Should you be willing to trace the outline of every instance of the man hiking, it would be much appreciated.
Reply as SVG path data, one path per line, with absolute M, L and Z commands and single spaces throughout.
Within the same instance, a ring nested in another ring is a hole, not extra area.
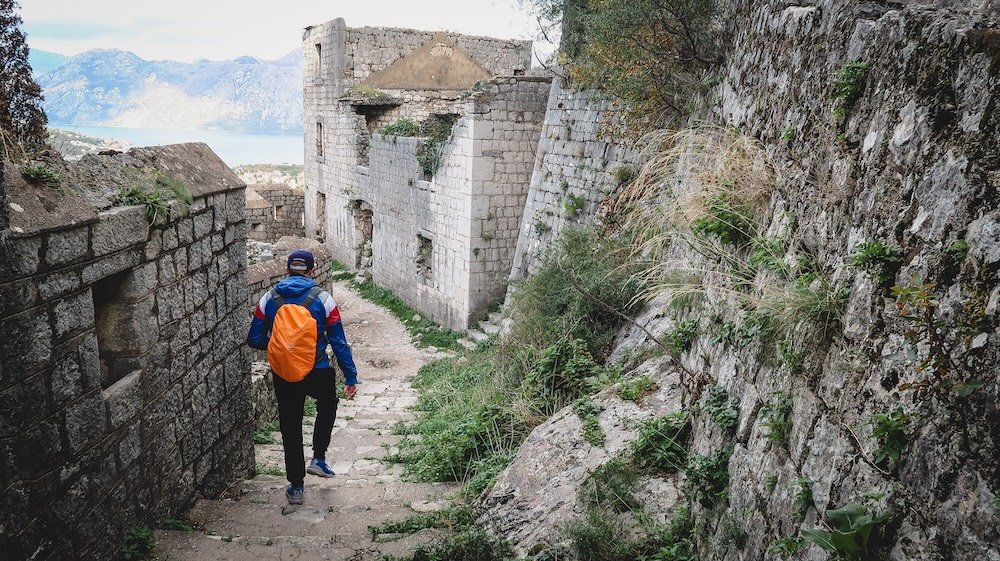
M 288 256 L 287 265 L 288 276 L 263 295 L 256 307 L 247 338 L 247 344 L 253 348 L 268 351 L 278 409 L 286 472 L 289 483 L 285 493 L 290 505 L 303 504 L 305 472 L 325 478 L 335 475 L 326 460 L 325 455 L 330 442 L 337 411 L 336 373 L 327 354 L 327 345 L 331 346 L 339 366 L 345 377 L 345 394 L 350 401 L 356 394 L 357 372 L 334 299 L 311 279 L 315 264 L 313 255 L 305 250 L 295 250 Z M 313 457 L 307 470 L 305 466 L 302 425 L 306 395 L 316 398 L 317 408 L 313 439 Z

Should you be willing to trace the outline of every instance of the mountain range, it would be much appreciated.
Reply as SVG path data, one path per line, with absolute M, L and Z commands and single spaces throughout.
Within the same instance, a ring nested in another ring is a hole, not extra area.
M 269 61 L 247 56 L 227 61 L 200 60 L 193 63 L 166 61 L 147 61 L 128 51 L 95 49 L 72 57 L 32 50 L 30 60 L 45 97 L 44 107 L 51 125 L 102 126 L 150 128 L 214 129 L 263 132 L 300 132 L 302 128 L 302 55 L 299 49 L 277 60 Z

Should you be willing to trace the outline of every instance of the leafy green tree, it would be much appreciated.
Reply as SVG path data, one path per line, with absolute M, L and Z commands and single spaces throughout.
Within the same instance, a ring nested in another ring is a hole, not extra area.
M 719 0 L 535 0 L 544 16 L 562 18 L 561 57 L 573 82 L 579 87 L 602 90 L 618 101 L 628 124 L 635 134 L 663 124 L 688 113 L 688 101 L 705 79 L 709 69 L 720 60 L 722 29 Z
M 29 52 L 24 33 L 20 29 L 21 19 L 17 0 L 0 0 L 0 94 L 0 133 L 3 137 L 4 154 L 8 157 L 32 153 L 43 148 L 47 140 L 47 118 L 41 105 L 43 98 L 40 87 L 33 78 L 28 58 Z

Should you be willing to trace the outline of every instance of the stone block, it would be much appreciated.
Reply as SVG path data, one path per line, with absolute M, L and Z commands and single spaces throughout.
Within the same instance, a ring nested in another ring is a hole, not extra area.
M 210 209 L 193 217 L 193 226 L 194 238 L 198 240 L 202 239 L 209 235 L 214 229 L 214 220 L 213 211 Z
M 170 251 L 176 249 L 179 244 L 176 225 L 165 228 L 162 233 L 162 247 L 164 251 Z
M 107 406 L 108 417 L 112 430 L 117 430 L 130 421 L 138 414 L 142 407 L 142 402 L 140 390 L 141 372 L 136 371 L 127 375 L 102 392 L 102 396 Z
M 63 265 L 86 258 L 89 252 L 89 241 L 90 229 L 86 227 L 81 227 L 48 234 L 45 255 L 45 262 L 50 268 Z
M 21 379 L 17 384 L 0 393 L 0 439 L 10 438 L 34 425 L 50 414 L 50 408 L 48 396 L 48 376 L 44 373 L 39 373 L 32 376 Z
M 55 338 L 58 340 L 63 338 L 68 334 L 75 331 L 92 328 L 94 324 L 94 310 L 90 289 L 82 292 L 59 300 L 50 306 L 52 320 L 55 330 Z
M 40 251 L 42 243 L 40 237 L 32 237 L 28 238 L 9 238 L 0 248 L 0 253 L 3 257 L 0 261 L 0 281 L 11 279 L 34 274 L 40 269 L 41 263 Z
M 79 288 L 81 283 L 80 272 L 76 270 L 70 270 L 57 273 L 51 273 L 44 276 L 38 284 L 38 291 L 39 297 L 43 300 L 50 300 L 73 291 Z
M 91 243 L 94 257 L 98 257 L 112 253 L 146 241 L 148 230 L 148 225 L 142 207 L 118 207 L 99 213 L 99 221 L 92 226 Z
M 138 265 L 144 260 L 145 254 L 142 248 L 137 248 L 120 252 L 87 265 L 83 270 L 82 274 L 83 282 L 87 284 L 103 279 Z
M 179 220 L 176 226 L 179 246 L 186 246 L 191 244 L 194 240 L 193 227 L 193 220 L 190 217 Z
M 68 354 L 56 362 L 50 374 L 50 382 L 51 394 L 53 403 L 57 408 L 82 396 L 87 390 L 80 362 L 80 352 Z
M 64 425 L 71 451 L 76 454 L 87 448 L 94 442 L 104 436 L 107 431 L 107 418 L 103 399 L 100 392 L 94 391 L 68 407 L 65 412 Z

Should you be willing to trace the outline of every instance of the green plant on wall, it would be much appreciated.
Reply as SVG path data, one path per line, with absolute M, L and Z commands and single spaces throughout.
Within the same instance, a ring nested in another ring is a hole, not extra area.
M 884 466 L 895 466 L 899 464 L 903 450 L 907 442 L 907 431 L 910 423 L 910 419 L 901 406 L 887 412 L 873 415 L 870 423 L 871 435 L 879 444 L 874 456 L 875 463 Z
M 873 552 L 869 550 L 872 534 L 892 518 L 892 512 L 887 512 L 877 516 L 858 503 L 851 503 L 839 509 L 827 510 L 825 517 L 826 528 L 806 529 L 802 530 L 802 538 L 819 546 L 843 559 L 851 560 L 874 559 Z
M 420 129 L 418 124 L 411 119 L 403 117 L 392 123 L 382 126 L 375 132 L 380 135 L 391 136 L 412 137 L 417 135 Z
M 864 91 L 866 81 L 868 74 L 868 64 L 860 62 L 847 62 L 834 75 L 831 95 L 835 102 L 834 112 L 838 119 L 843 119 L 849 114 Z
M 23 177 L 29 184 L 52 187 L 58 187 L 61 182 L 61 175 L 42 164 L 35 164 L 33 165 L 24 165 L 20 167 L 20 172 Z
M 761 408 L 760 413 L 761 425 L 764 429 L 764 438 L 769 442 L 781 448 L 787 449 L 789 440 L 789 434 L 791 427 L 791 414 L 792 402 L 784 392 L 778 392 L 772 401 Z
M 858 245 L 855 251 L 848 259 L 848 264 L 864 271 L 876 279 L 881 284 L 888 283 L 899 269 L 902 259 L 901 249 L 890 246 L 881 241 L 867 241 Z
M 699 408 L 708 414 L 711 419 L 721 428 L 725 431 L 730 431 L 735 430 L 739 420 L 739 407 L 740 401 L 738 396 L 729 396 L 725 388 L 719 385 L 714 385 L 709 387 L 705 395 L 699 402 Z
M 583 196 L 570 193 L 565 197 L 564 204 L 565 215 L 569 218 L 576 218 L 582 214 L 586 204 L 586 200 Z

